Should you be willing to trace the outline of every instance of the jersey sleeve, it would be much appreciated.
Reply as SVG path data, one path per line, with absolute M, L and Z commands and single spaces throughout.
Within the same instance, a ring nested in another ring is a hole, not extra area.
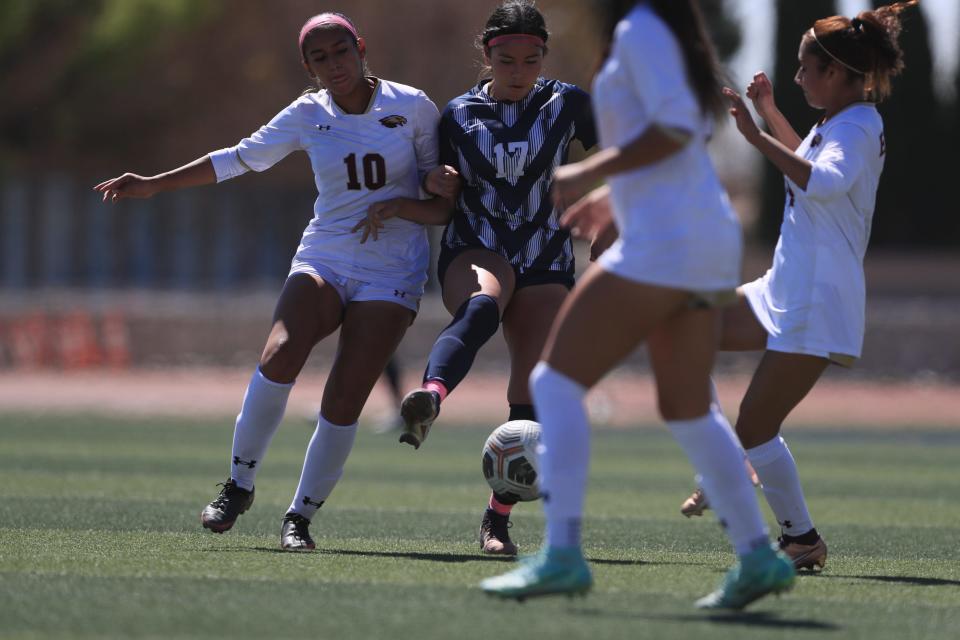
M 240 176 L 248 171 L 263 171 L 273 166 L 292 152 L 303 148 L 301 140 L 301 119 L 297 101 L 292 104 L 275 116 L 272 120 L 250 136 L 242 140 L 235 146 L 212 152 L 209 156 L 212 162 L 219 182 Z
M 454 139 L 458 126 L 453 117 L 449 105 L 443 113 L 440 119 L 438 136 L 439 160 L 441 164 L 453 166 L 462 176 L 463 172 L 460 165 L 459 154 L 455 145 Z
M 575 135 L 585 149 L 589 150 L 597 144 L 598 140 L 595 120 L 590 95 L 583 91 L 578 89 L 577 94 L 578 102 L 577 106 L 578 112 L 574 119 Z
M 667 128 L 677 128 L 693 133 L 701 128 L 703 119 L 699 105 L 687 81 L 685 62 L 679 47 L 669 29 L 654 16 L 642 16 L 636 21 L 619 30 L 614 52 L 631 79 L 635 97 L 642 105 L 648 122 Z
M 828 200 L 848 192 L 863 171 L 865 158 L 869 157 L 871 143 L 873 139 L 862 127 L 849 123 L 838 123 L 822 142 L 823 147 L 813 164 L 806 190 L 808 197 L 818 200 Z
M 440 113 L 434 103 L 427 96 L 422 91 L 417 97 L 414 115 L 415 119 L 414 142 L 419 177 L 421 184 L 425 176 L 439 164 L 438 158 L 439 154 L 438 146 Z

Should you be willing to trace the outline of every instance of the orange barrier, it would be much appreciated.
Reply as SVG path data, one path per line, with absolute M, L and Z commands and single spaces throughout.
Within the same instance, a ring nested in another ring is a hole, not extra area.
M 61 314 L 53 314 L 42 311 L 31 311 L 6 318 L 0 326 L 0 355 L 6 353 L 9 366 L 17 370 L 61 369 L 66 370 L 78 370 L 102 367 L 124 369 L 132 365 L 129 325 L 126 315 L 119 311 L 110 311 L 98 317 L 84 310 L 72 310 Z

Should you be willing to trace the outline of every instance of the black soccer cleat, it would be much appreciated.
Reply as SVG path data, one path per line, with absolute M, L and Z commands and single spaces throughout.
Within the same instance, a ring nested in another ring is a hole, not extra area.
M 289 551 L 307 551 L 315 549 L 315 543 L 310 535 L 309 530 L 310 520 L 295 512 L 287 512 L 283 518 L 281 530 L 281 549 Z
M 493 555 L 517 556 L 518 551 L 517 545 L 511 541 L 508 530 L 511 525 L 508 515 L 502 515 L 489 508 L 485 512 L 479 529 L 480 545 L 483 553 Z
M 218 496 L 208 505 L 204 509 L 201 514 L 201 520 L 203 527 L 215 533 L 223 533 L 231 529 L 237 518 L 251 507 L 254 501 L 254 488 L 249 491 L 240 488 L 231 477 L 226 483 L 219 484 L 222 488 Z

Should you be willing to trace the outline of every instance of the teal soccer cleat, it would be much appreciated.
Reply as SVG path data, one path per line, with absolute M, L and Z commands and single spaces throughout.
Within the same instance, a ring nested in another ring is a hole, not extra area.
M 753 551 L 741 558 L 740 562 L 729 570 L 718 589 L 696 602 L 696 607 L 704 609 L 726 609 L 739 610 L 756 600 L 770 593 L 781 593 L 791 589 L 795 580 L 796 572 L 790 559 L 775 548 L 766 545 Z
M 510 598 L 522 601 L 528 598 L 550 595 L 584 595 L 592 586 L 592 575 L 579 547 L 565 548 L 548 548 L 541 549 L 536 555 L 520 560 L 521 567 L 507 573 L 484 580 L 480 586 L 486 593 L 506 599 Z

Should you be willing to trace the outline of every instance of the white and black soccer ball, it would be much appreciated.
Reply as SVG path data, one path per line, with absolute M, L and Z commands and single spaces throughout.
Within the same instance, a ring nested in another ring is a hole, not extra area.
M 494 492 L 521 501 L 532 501 L 539 498 L 537 448 L 540 442 L 541 424 L 528 420 L 514 420 L 501 425 L 490 434 L 483 448 L 482 457 L 482 467 L 483 475 Z

